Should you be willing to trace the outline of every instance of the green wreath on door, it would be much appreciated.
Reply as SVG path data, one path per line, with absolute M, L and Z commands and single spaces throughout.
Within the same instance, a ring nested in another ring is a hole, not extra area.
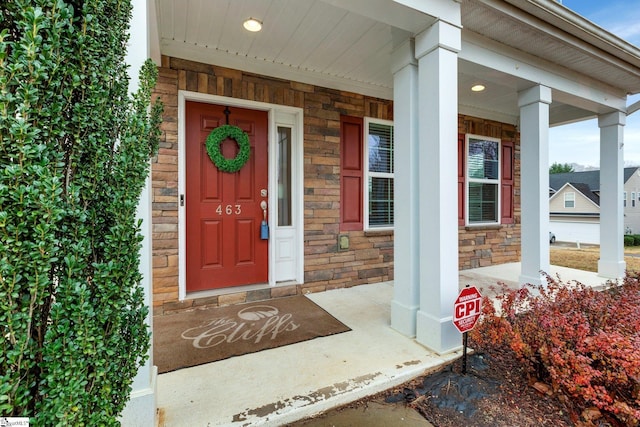
M 211 160 L 219 170 L 229 173 L 235 173 L 243 167 L 249 159 L 250 149 L 249 137 L 243 130 L 236 126 L 226 124 L 218 127 L 211 132 L 206 139 L 205 146 L 208 154 Z M 235 158 L 228 159 L 222 155 L 220 147 L 222 142 L 228 138 L 232 139 L 238 144 L 239 150 Z

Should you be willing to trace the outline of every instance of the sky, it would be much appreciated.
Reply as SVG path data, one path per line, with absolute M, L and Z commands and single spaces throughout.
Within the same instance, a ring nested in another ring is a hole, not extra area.
M 640 47 L 640 0 L 563 0 L 562 4 L 599 26 L 636 46 Z M 587 167 L 599 168 L 599 130 L 596 119 L 551 128 L 549 136 L 549 163 L 574 163 Z M 640 111 L 627 117 L 624 133 L 624 154 L 625 166 L 640 166 Z M 627 106 L 640 100 L 640 94 L 627 97 Z

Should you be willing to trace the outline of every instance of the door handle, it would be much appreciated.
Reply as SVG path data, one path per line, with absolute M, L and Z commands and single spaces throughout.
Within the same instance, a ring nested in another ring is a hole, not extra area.
M 269 236 L 269 229 L 267 221 L 267 202 L 263 200 L 262 202 L 261 200 L 260 206 L 263 211 L 263 220 L 261 224 L 260 231 L 260 236 L 262 240 L 268 240 Z
M 267 221 L 266 220 L 267 214 L 267 202 L 263 200 L 262 202 L 261 200 L 260 206 L 263 211 L 263 220 Z

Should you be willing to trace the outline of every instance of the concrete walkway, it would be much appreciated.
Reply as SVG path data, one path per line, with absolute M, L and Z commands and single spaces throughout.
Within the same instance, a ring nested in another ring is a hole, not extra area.
M 487 289 L 491 286 L 499 282 L 503 282 L 511 287 L 515 286 L 519 286 L 518 280 L 521 270 L 521 264 L 517 262 L 459 271 L 460 287 L 470 284 Z M 608 279 L 598 276 L 598 273 L 552 265 L 549 274 L 555 278 L 559 278 L 564 282 L 571 282 L 576 281 L 588 286 L 599 288 L 606 283 Z
M 307 295 L 314 301 L 353 330 L 348 332 L 163 374 L 158 376 L 157 402 L 160 412 L 160 425 L 173 427 L 186 426 L 280 426 L 315 415 L 395 386 L 419 376 L 459 357 L 458 353 L 440 356 L 390 328 L 390 303 L 393 297 L 393 284 L 386 282 Z M 499 281 L 516 286 L 520 268 L 519 263 L 460 271 L 460 287 L 470 284 L 480 287 L 486 287 Z M 559 273 L 564 281 L 574 279 L 590 285 L 602 284 L 605 280 L 592 273 L 553 267 L 552 274 Z
M 162 426 L 213 426 L 282 425 L 311 416 L 400 384 L 456 358 L 457 353 L 441 357 L 432 353 L 422 346 L 391 329 L 389 325 L 392 284 L 387 282 L 307 295 L 314 301 L 352 329 L 352 331 L 211 363 L 160 375 L 158 379 L 158 406 L 162 411 Z
M 290 427 L 433 427 L 433 425 L 428 421 L 416 410 L 402 402 L 396 403 L 385 403 L 377 401 L 372 401 L 357 407 L 330 411 L 313 418 L 294 423 Z

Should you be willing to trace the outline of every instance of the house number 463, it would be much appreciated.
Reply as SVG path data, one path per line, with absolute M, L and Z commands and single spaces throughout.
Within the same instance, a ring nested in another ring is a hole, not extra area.
M 223 207 L 223 205 L 219 205 L 216 209 L 216 213 L 220 215 L 224 214 L 228 215 L 232 215 L 233 214 L 237 215 L 241 214 L 241 207 L 240 203 L 235 205 L 227 205 Z

